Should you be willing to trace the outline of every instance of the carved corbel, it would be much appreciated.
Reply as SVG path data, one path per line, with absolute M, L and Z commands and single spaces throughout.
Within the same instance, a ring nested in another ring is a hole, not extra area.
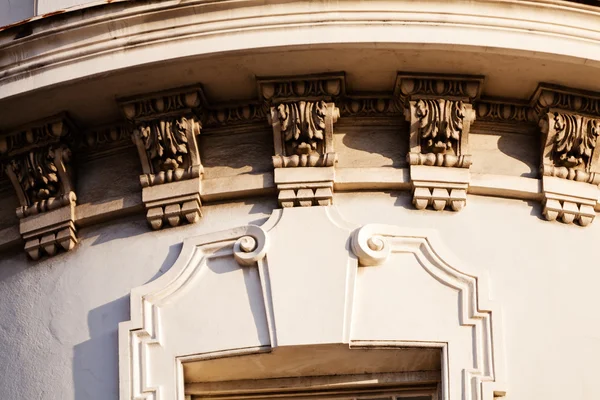
M 340 111 L 333 101 L 344 93 L 344 76 L 336 74 L 331 75 L 259 80 L 259 93 L 270 108 L 269 121 L 273 129 L 275 155 L 272 160 L 275 171 L 275 180 L 279 193 L 278 200 L 281 207 L 308 206 L 322 206 L 331 205 L 333 198 L 333 186 L 337 156 L 333 147 L 333 126 L 340 116 Z
M 599 100 L 594 95 L 575 91 L 570 92 L 565 89 L 541 85 L 536 92 L 532 101 L 532 108 L 539 113 L 543 144 L 541 166 L 543 193 L 543 215 L 548 220 L 559 220 L 568 224 L 575 222 L 582 226 L 586 226 L 592 222 L 595 216 L 594 210 L 600 195 L 600 176 L 598 172 L 600 153 L 597 149 L 600 131 Z
M 120 100 L 120 105 L 127 119 L 134 124 L 132 137 L 137 148 L 142 166 L 143 173 L 140 177 L 142 188 L 142 199 L 147 211 L 147 220 L 153 229 L 161 229 L 166 222 L 171 226 L 177 226 L 184 220 L 192 224 L 201 218 L 201 204 L 200 193 L 203 170 L 196 138 L 200 134 L 201 124 L 197 115 L 200 107 L 206 104 L 201 87 L 187 87 L 166 92 L 154 93 L 138 98 Z
M 71 136 L 75 126 L 62 114 L 51 118 L 33 123 L 14 132 L 0 137 L 0 154 L 4 170 L 15 190 L 20 204 L 16 211 L 19 221 L 20 232 L 25 242 L 25 249 L 30 258 L 37 260 L 44 254 L 50 256 L 55 255 L 61 248 L 67 251 L 73 248 L 77 242 L 74 213 L 76 201 L 73 183 L 73 174 L 70 166 L 71 152 L 68 146 L 63 143 L 64 138 Z
M 413 199 L 414 206 L 418 209 L 424 209 L 429 206 L 438 211 L 448 208 L 459 212 L 466 204 L 466 195 L 470 180 L 469 168 L 471 163 L 468 147 L 469 128 L 476 116 L 471 103 L 479 97 L 483 78 L 479 77 L 439 76 L 426 76 L 410 74 L 399 74 L 396 83 L 395 95 L 404 104 L 406 120 L 410 122 L 410 150 L 407 156 L 410 169 Z

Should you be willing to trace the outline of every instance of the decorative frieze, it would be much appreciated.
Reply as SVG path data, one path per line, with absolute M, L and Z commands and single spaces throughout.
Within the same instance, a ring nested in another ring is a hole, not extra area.
M 538 86 L 531 99 L 530 103 L 532 108 L 540 117 L 550 109 L 570 110 L 571 112 L 590 115 L 600 115 L 600 94 L 586 91 L 573 89 L 551 84 L 543 83 Z
M 565 223 L 576 223 L 585 226 L 592 222 L 595 216 L 594 208 L 598 200 L 600 179 L 598 172 L 600 153 L 597 149 L 600 130 L 600 109 L 598 109 L 598 98 L 578 91 L 569 92 L 565 89 L 541 84 L 532 100 L 532 107 L 539 113 L 543 144 L 541 166 L 543 189 L 543 213 L 547 220 L 559 220 Z
M 396 85 L 396 95 L 405 106 L 405 117 L 410 123 L 410 150 L 406 158 L 410 165 L 413 201 L 416 208 L 423 209 L 429 206 L 438 211 L 447 208 L 457 211 L 463 208 L 466 203 L 466 193 L 469 181 L 468 169 L 471 164 L 471 157 L 468 153 L 468 138 L 470 127 L 476 116 L 471 103 L 480 96 L 482 77 L 430 76 L 420 76 L 412 74 L 399 74 Z M 450 170 L 443 170 L 438 167 L 446 167 Z
M 309 101 L 332 101 L 338 98 L 343 98 L 346 92 L 345 85 L 345 77 L 343 73 L 326 74 L 288 77 L 264 78 L 258 78 L 257 83 L 260 100 L 271 105 L 285 102 L 302 100 Z
M 20 206 L 15 210 L 20 221 L 20 232 L 25 242 L 25 250 L 32 259 L 37 260 L 44 254 L 52 256 L 57 253 L 58 249 L 71 250 L 77 242 L 74 220 L 74 210 L 76 199 L 73 183 L 73 175 L 70 164 L 72 152 L 63 140 L 73 134 L 74 126 L 66 115 L 62 114 L 45 120 L 36 122 L 11 133 L 0 137 L 0 154 L 4 171 L 14 187 Z
M 257 104 L 249 103 L 251 104 L 247 104 L 228 106 L 222 106 L 214 108 L 215 109 L 206 110 L 203 125 L 205 128 L 209 128 L 225 126 L 229 127 L 242 124 L 246 124 L 254 122 L 259 122 L 264 123 L 269 113 L 269 108 L 265 103 Z
M 536 121 L 535 112 L 528 104 L 512 103 L 508 101 L 500 100 L 485 99 L 477 102 L 477 119 L 480 120 L 507 121 L 516 122 L 532 122 Z
M 83 154 L 86 160 L 99 157 L 106 153 L 110 153 L 118 149 L 129 147 L 133 145 L 132 140 L 133 127 L 129 124 L 124 123 L 120 124 L 115 124 L 97 127 L 85 131 L 73 140 L 73 148 L 77 155 Z
M 143 173 L 139 178 L 143 189 L 142 198 L 147 210 L 147 219 L 153 229 L 160 229 L 166 223 L 172 226 L 177 226 L 184 220 L 190 223 L 196 222 L 201 217 L 200 185 L 202 168 L 196 137 L 200 134 L 201 124 L 197 116 L 205 102 L 201 87 L 187 87 L 166 92 L 147 95 L 141 98 L 122 100 L 120 104 L 125 115 L 136 126 L 133 130 L 133 139 L 140 157 Z
M 402 102 L 398 99 L 391 96 L 351 96 L 340 101 L 341 116 L 346 117 L 374 117 L 393 116 L 395 117 L 402 116 L 404 112 Z

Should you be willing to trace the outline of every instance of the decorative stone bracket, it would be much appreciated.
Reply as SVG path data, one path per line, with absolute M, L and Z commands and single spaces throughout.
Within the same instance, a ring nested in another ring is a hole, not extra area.
M 77 242 L 74 213 L 76 198 L 73 185 L 72 172 L 70 167 L 71 151 L 62 141 L 65 137 L 71 136 L 75 127 L 65 114 L 61 114 L 48 119 L 33 123 L 14 132 L 0 137 L 0 153 L 4 170 L 15 190 L 20 204 L 16 211 L 20 221 L 19 230 L 25 242 L 25 250 L 32 259 L 37 260 L 44 254 L 52 256 L 61 248 L 67 251 L 73 248 Z
M 429 206 L 439 211 L 447 207 L 457 212 L 466 205 L 466 193 L 470 179 L 469 168 L 471 164 L 471 157 L 468 153 L 468 139 L 471 123 L 476 119 L 476 114 L 472 107 L 472 101 L 479 97 L 483 78 L 477 77 L 435 76 L 423 76 L 411 74 L 399 74 L 397 80 L 395 94 L 405 106 L 405 117 L 410 123 L 410 150 L 406 157 L 410 167 L 413 196 L 413 203 L 417 209 L 423 209 Z
M 338 120 L 340 113 L 334 102 L 327 102 L 345 91 L 343 75 L 325 75 L 304 77 L 259 80 L 259 91 L 265 102 L 270 105 L 269 122 L 273 128 L 274 148 L 273 165 L 275 169 L 275 180 L 279 193 L 279 204 L 283 207 L 322 205 L 331 205 L 333 197 L 333 184 L 337 159 L 333 146 L 333 124 Z
M 196 138 L 200 134 L 201 124 L 197 118 L 198 108 L 206 104 L 201 87 L 185 87 L 166 92 L 154 93 L 138 98 L 121 100 L 120 103 L 125 116 L 134 123 L 133 138 L 141 161 L 143 173 L 140 177 L 142 188 L 142 199 L 147 211 L 147 219 L 153 229 L 160 229 L 166 222 L 171 226 L 178 226 L 183 219 L 190 223 L 196 222 L 201 216 L 201 205 L 200 192 L 201 188 L 202 166 Z
M 532 101 L 532 107 L 540 113 L 540 127 L 542 132 L 543 148 L 541 167 L 543 190 L 543 214 L 547 220 L 559 220 L 565 223 L 577 222 L 581 227 L 591 223 L 596 215 L 594 209 L 600 194 L 600 175 L 598 171 L 600 153 L 597 149 L 600 131 L 600 119 L 598 115 L 599 99 L 586 93 L 572 92 L 551 86 L 540 85 Z

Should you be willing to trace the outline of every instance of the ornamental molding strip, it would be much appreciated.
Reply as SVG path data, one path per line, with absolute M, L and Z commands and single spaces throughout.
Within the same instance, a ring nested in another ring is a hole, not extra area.
M 129 123 L 116 123 L 92 128 L 81 132 L 79 137 L 73 139 L 73 148 L 76 153 L 77 158 L 83 158 L 86 160 L 91 160 L 99 158 L 106 155 L 109 155 L 121 149 L 130 148 L 134 143 L 132 142 L 133 126 Z
M 332 100 L 345 93 L 345 82 L 343 74 L 329 74 L 320 76 L 272 78 L 258 79 L 259 91 L 263 100 L 269 107 L 268 123 L 272 126 L 275 154 L 272 159 L 275 170 L 274 178 L 278 191 L 278 202 L 281 207 L 328 205 L 332 203 L 337 157 L 333 147 L 333 126 L 340 117 L 340 110 Z
M 466 399 L 491 400 L 506 395 L 500 314 L 487 296 L 485 276 L 466 272 L 433 232 L 382 225 L 366 225 L 359 229 L 340 218 L 334 206 L 287 208 L 276 210 L 262 227 L 250 225 L 187 239 L 175 264 L 162 277 L 131 291 L 131 320 L 119 325 L 120 399 L 183 399 L 187 393 L 186 374 L 206 361 L 222 358 L 221 362 L 261 353 L 271 357 L 279 351 L 313 345 L 335 344 L 347 354 L 366 349 L 383 352 L 404 348 L 440 348 L 441 369 L 439 383 L 440 400 Z M 298 235 L 310 232 L 313 241 L 311 261 L 290 255 L 289 248 L 297 243 Z M 427 293 L 427 301 L 419 301 L 419 293 Z M 297 315 L 303 315 L 303 323 L 298 326 Z M 419 324 L 409 324 L 415 317 Z M 223 307 L 210 306 L 216 302 Z
M 598 143 L 600 131 L 600 95 L 587 92 L 570 90 L 550 85 L 541 84 L 532 98 L 532 107 L 538 112 L 543 145 L 540 170 L 542 175 L 543 195 L 543 214 L 548 221 L 559 220 L 568 224 L 575 222 L 582 226 L 588 226 L 595 218 L 594 208 L 600 195 L 599 184 L 600 184 Z
M 537 118 L 534 110 L 526 103 L 517 103 L 508 99 L 499 99 L 487 98 L 476 101 L 477 121 L 516 122 L 537 122 Z
M 191 86 L 163 92 L 148 94 L 140 97 L 118 100 L 124 116 L 134 124 L 133 137 L 141 161 L 143 173 L 140 177 L 142 188 L 142 200 L 147 211 L 147 220 L 153 229 L 161 229 L 166 222 L 171 226 L 178 226 L 184 219 L 189 223 L 196 223 L 201 216 L 201 202 L 200 195 L 203 170 L 196 138 L 200 134 L 201 122 L 198 116 L 206 104 L 201 86 Z
M 406 157 L 410 167 L 413 198 L 413 205 L 418 209 L 424 209 L 429 206 L 438 211 L 448 208 L 459 212 L 466 204 L 466 195 L 470 179 L 469 169 L 471 162 L 468 147 L 469 128 L 476 117 L 476 113 L 471 103 L 479 98 L 484 77 L 419 75 L 410 73 L 399 73 L 395 84 L 395 96 L 404 104 L 406 120 L 410 122 L 410 150 Z M 447 167 L 442 172 L 439 167 Z
M 64 140 L 75 136 L 75 126 L 65 113 L 47 119 L 37 121 L 8 134 L 0 136 L 0 159 L 3 169 L 13 186 L 20 204 L 16 211 L 19 221 L 19 231 L 25 243 L 25 250 L 31 259 L 36 260 L 43 255 L 53 256 L 61 249 L 67 251 L 72 249 L 77 242 L 74 211 L 76 202 L 71 165 L 71 150 Z

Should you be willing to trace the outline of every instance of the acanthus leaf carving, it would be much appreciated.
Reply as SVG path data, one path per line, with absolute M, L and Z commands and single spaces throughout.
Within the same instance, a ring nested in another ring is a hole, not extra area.
M 281 126 L 281 131 L 286 148 L 286 154 L 291 155 L 305 155 L 317 153 L 323 154 L 325 130 L 325 116 L 327 112 L 327 105 L 324 101 L 310 102 L 301 101 L 294 103 L 286 103 L 278 105 L 277 109 Z
M 417 76 L 413 74 L 399 74 L 396 85 L 396 95 L 405 105 L 405 117 L 410 123 L 410 150 L 406 157 L 410 168 L 413 203 L 417 209 L 423 209 L 429 206 L 438 211 L 448 208 L 459 212 L 466 204 L 466 195 L 470 178 L 468 170 L 471 164 L 471 157 L 468 153 L 468 138 L 471 124 L 476 118 L 471 102 L 480 96 L 482 77 L 430 76 Z
M 333 185 L 337 156 L 333 148 L 333 126 L 340 116 L 340 110 L 335 103 L 336 99 L 343 103 L 343 97 L 345 93 L 345 80 L 343 74 L 327 74 L 299 77 L 288 77 L 258 80 L 259 91 L 263 102 L 271 109 L 267 120 L 272 125 L 275 155 L 271 158 L 275 169 L 274 179 L 279 193 L 278 200 L 281 207 L 295 207 L 326 206 L 332 204 L 333 194 Z
M 555 112 L 553 121 L 556 132 L 554 150 L 555 163 L 568 168 L 573 168 L 581 166 L 587 170 L 590 166 L 590 162 L 600 131 L 600 120 L 578 115 L 564 114 Z
M 58 249 L 71 250 L 77 242 L 74 211 L 76 199 L 73 183 L 73 173 L 71 167 L 71 150 L 64 142 L 64 138 L 73 136 L 74 125 L 64 113 L 41 121 L 35 122 L 0 138 L 0 155 L 2 159 L 3 169 L 13 186 L 20 204 L 16 211 L 19 222 L 19 229 L 22 237 L 25 241 L 25 249 L 30 258 L 36 260 L 44 254 L 51 256 L 57 253 Z
M 594 208 L 599 195 L 600 174 L 596 172 L 599 156 L 597 146 L 600 130 L 600 119 L 563 110 L 550 109 L 540 120 L 540 124 L 544 138 L 544 148 L 541 167 L 543 187 L 543 214 L 547 220 L 559 220 L 567 224 L 575 222 L 582 226 L 587 226 L 592 222 L 595 216 Z
M 19 186 L 21 206 L 17 211 L 19 218 L 37 214 L 63 206 L 70 202 L 72 196 L 71 174 L 69 165 L 71 152 L 65 145 L 51 146 L 33 150 L 11 159 L 6 171 L 15 186 Z
M 422 153 L 430 152 L 433 153 L 440 153 L 451 152 L 455 154 L 458 152 L 457 146 L 463 131 L 463 122 L 466 112 L 465 106 L 462 101 L 456 101 L 443 99 L 429 100 L 419 99 L 415 105 L 415 113 L 418 119 L 419 124 Z
M 142 187 L 142 198 L 147 210 L 147 220 L 153 229 L 160 229 L 166 224 L 177 227 L 183 220 L 192 223 L 197 222 L 201 215 L 200 183 L 203 170 L 196 138 L 201 132 L 201 123 L 197 115 L 201 114 L 200 106 L 206 104 L 200 87 L 188 87 L 167 92 L 151 94 L 138 99 L 125 100 L 121 102 L 124 114 L 135 126 L 133 133 L 133 140 L 137 148 L 144 174 L 139 177 Z
M 162 171 L 176 170 L 185 168 L 185 164 L 190 164 L 186 157 L 189 153 L 188 148 L 188 140 L 185 131 L 187 128 L 187 120 L 184 116 L 180 118 L 165 118 L 142 123 L 139 127 L 140 135 L 152 166 L 155 173 Z

